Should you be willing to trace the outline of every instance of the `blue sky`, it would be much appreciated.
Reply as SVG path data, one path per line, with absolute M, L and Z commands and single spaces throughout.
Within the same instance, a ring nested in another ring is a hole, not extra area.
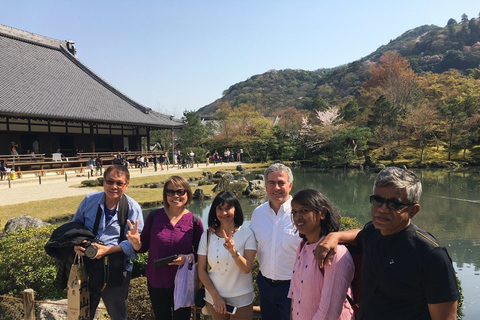
M 296 69 L 313 70 L 338 66 L 360 59 L 410 29 L 427 24 L 445 26 L 450 17 L 460 21 L 463 12 L 470 18 L 479 16 L 480 8 L 478 0 L 400 0 L 329 1 L 325 0 L 246 0 L 240 1 L 178 0 L 174 1 L 154 0 L 133 1 L 117 0 L 0 0 L 0 24 L 61 40 L 74 40 L 77 48 L 77 58 L 113 86 L 141 104 L 167 114 L 181 117 L 184 110 L 196 110 L 218 99 L 229 86 L 272 69 Z

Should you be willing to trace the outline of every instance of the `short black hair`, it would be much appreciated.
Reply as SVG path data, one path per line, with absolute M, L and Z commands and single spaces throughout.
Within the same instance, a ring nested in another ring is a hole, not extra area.
M 238 199 L 234 193 L 230 191 L 222 191 L 217 195 L 213 201 L 209 211 L 208 220 L 208 228 L 213 227 L 215 228 L 221 225 L 219 222 L 216 215 L 216 208 L 221 205 L 225 203 L 234 207 L 235 208 L 234 219 L 234 223 L 236 228 L 242 225 L 244 221 L 244 217 L 242 208 Z

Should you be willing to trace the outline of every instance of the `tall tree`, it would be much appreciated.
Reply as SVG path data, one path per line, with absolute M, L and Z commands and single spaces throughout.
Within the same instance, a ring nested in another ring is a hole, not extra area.
M 206 126 L 202 122 L 200 118 L 195 111 L 184 111 L 185 127 L 181 130 L 180 135 L 180 142 L 183 149 L 202 147 L 206 141 L 208 137 L 208 132 Z
M 371 132 L 369 128 L 360 128 L 355 126 L 351 126 L 340 130 L 333 135 L 327 145 L 327 148 L 330 152 L 333 160 L 338 163 L 342 163 L 346 165 L 350 165 L 354 159 L 357 159 L 359 155 L 363 154 L 367 147 L 367 139 L 371 136 Z
M 303 110 L 298 110 L 294 107 L 290 107 L 273 113 L 272 115 L 275 119 L 273 128 L 274 132 L 273 133 L 276 138 L 277 142 L 276 154 L 272 158 L 282 160 L 290 160 L 305 158 L 302 136 L 298 133 L 302 125 L 302 117 L 306 116 L 307 111 Z
M 388 144 L 392 142 L 398 135 L 396 134 L 398 130 L 397 131 L 399 120 L 399 110 L 391 103 L 387 99 L 384 95 L 381 95 L 375 102 L 370 111 L 371 111 L 368 117 L 368 125 L 374 133 L 374 141 L 383 147 L 383 152 L 385 155 L 385 150 Z
M 468 117 L 476 117 L 480 111 L 480 81 L 472 77 L 466 77 L 456 70 L 450 70 L 441 74 L 426 74 L 419 78 L 419 85 L 427 100 L 438 109 L 441 120 L 448 133 L 448 158 L 450 161 L 453 148 L 454 137 L 462 131 Z
M 429 142 L 436 141 L 440 125 L 437 109 L 427 103 L 423 103 L 420 107 L 413 110 L 403 121 L 412 138 L 420 149 L 420 163 L 424 162 L 424 156 L 425 148 L 427 147 Z
M 325 111 L 315 111 L 316 116 L 317 124 L 311 121 L 306 117 L 303 118 L 301 131 L 300 129 L 299 133 L 309 138 L 305 141 L 305 146 L 309 149 L 317 151 L 325 147 L 333 135 L 337 132 L 342 129 L 342 124 L 339 123 L 340 118 L 338 108 L 332 108 Z
M 224 148 L 228 147 L 234 149 L 243 149 L 245 154 L 251 159 L 255 161 L 266 161 L 270 156 L 272 151 L 275 147 L 276 138 L 273 134 L 273 123 L 259 112 L 255 110 L 255 107 L 250 103 L 242 104 L 237 107 L 233 107 L 228 104 L 222 105 L 216 119 L 218 125 L 216 134 L 213 138 L 213 142 L 220 148 Z
M 384 54 L 380 59 L 379 63 L 371 67 L 371 77 L 365 82 L 360 90 L 362 96 L 371 104 L 383 95 L 392 105 L 395 109 L 399 111 L 399 115 L 405 115 L 410 107 L 417 103 L 419 96 L 418 87 L 416 81 L 417 76 L 411 67 L 407 59 L 401 56 L 397 52 L 391 51 Z

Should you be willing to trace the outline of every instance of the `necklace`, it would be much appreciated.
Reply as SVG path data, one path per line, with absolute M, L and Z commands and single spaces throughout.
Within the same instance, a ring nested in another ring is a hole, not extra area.
M 226 274 L 228 270 L 229 254 L 227 256 L 225 267 L 225 271 L 221 271 L 220 258 L 219 259 L 220 248 L 220 239 L 223 239 L 217 236 L 219 235 L 216 235 L 217 239 L 216 258 L 217 266 L 217 270 L 221 273 L 219 274 L 224 275 Z M 222 248 L 223 248 L 223 244 L 221 247 Z

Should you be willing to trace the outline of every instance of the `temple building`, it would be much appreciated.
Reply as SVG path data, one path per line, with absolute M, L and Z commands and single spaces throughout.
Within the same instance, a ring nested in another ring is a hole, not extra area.
M 134 101 L 110 85 L 78 60 L 74 42 L 53 39 L 6 26 L 0 24 L 0 154 L 9 154 L 12 143 L 16 144 L 18 153 L 23 154 L 32 152 L 48 154 L 60 152 L 66 156 L 73 155 L 79 150 L 87 152 L 141 151 L 141 145 L 150 145 L 149 134 L 151 130 L 180 128 L 184 125 L 181 120 L 159 113 Z

